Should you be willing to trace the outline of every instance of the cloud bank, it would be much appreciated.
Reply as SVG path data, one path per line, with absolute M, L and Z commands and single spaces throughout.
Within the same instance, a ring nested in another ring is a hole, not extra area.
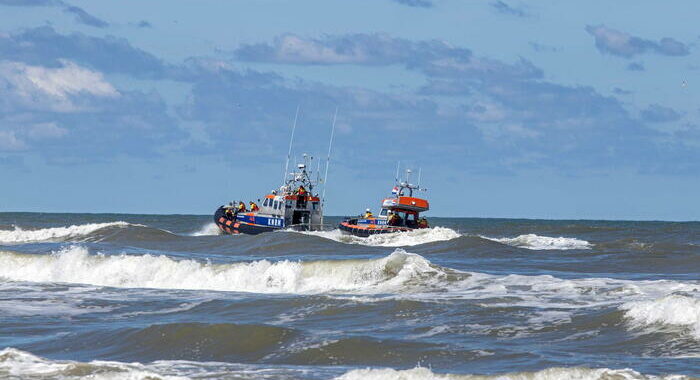
M 633 36 L 627 33 L 616 30 L 603 25 L 593 26 L 589 25 L 585 28 L 588 33 L 594 37 L 596 48 L 602 53 L 628 58 L 647 53 L 654 53 L 669 56 L 687 56 L 690 52 L 688 46 L 672 38 L 665 37 L 658 41 L 651 40 Z

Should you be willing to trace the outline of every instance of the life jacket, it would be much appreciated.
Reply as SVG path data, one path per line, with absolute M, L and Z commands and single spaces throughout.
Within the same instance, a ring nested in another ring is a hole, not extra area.
M 258 211 L 259 209 L 259 208 L 256 203 L 252 202 L 250 204 L 250 210 L 253 211 Z

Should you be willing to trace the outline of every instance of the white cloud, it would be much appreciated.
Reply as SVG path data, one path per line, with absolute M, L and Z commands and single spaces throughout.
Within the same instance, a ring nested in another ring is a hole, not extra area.
M 119 93 L 111 84 L 105 81 L 102 74 L 77 65 L 72 62 L 63 60 L 63 67 L 53 68 L 27 65 L 19 62 L 4 61 L 0 62 L 0 83 L 5 82 L 6 86 L 2 92 L 9 91 L 9 94 L 2 95 L 13 97 L 23 105 L 33 109 L 41 109 L 62 112 L 73 112 L 80 109 L 75 100 L 78 96 L 111 97 L 119 97 Z
M 279 59 L 291 62 L 296 62 L 300 63 L 311 62 L 330 64 L 359 63 L 365 62 L 368 58 L 364 51 L 353 46 L 347 51 L 341 53 L 336 51 L 336 49 L 326 46 L 316 41 L 308 39 L 304 39 L 294 35 L 286 35 L 279 38 L 277 55 Z

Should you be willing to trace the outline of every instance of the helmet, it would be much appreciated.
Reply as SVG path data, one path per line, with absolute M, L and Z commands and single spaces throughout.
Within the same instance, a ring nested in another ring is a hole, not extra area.
M 370 208 L 368 208 L 367 207 L 366 212 L 371 212 Z

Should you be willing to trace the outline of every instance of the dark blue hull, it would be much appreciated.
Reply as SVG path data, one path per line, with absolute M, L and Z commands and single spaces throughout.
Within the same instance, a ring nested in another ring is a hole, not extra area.
M 255 235 L 265 232 L 269 232 L 285 228 L 282 226 L 273 226 L 257 224 L 255 216 L 247 214 L 237 215 L 233 218 L 230 218 L 226 216 L 224 208 L 220 207 L 214 214 L 214 221 L 218 228 L 225 233 L 230 234 L 250 234 Z

